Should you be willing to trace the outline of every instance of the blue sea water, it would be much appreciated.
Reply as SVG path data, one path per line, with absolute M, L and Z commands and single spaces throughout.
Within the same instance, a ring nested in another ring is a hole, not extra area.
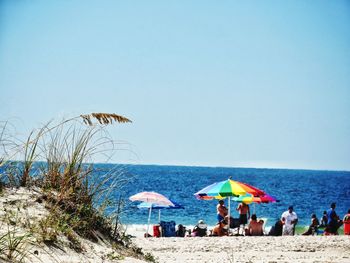
M 137 209 L 138 202 L 127 201 L 130 196 L 142 191 L 156 191 L 183 205 L 186 209 L 162 209 L 161 214 L 161 219 L 167 221 L 174 220 L 177 224 L 194 225 L 202 218 L 209 225 L 216 225 L 216 210 L 217 200 L 196 200 L 194 193 L 213 183 L 225 180 L 230 177 L 234 180 L 247 183 L 261 189 L 281 201 L 274 203 L 250 205 L 251 212 L 255 211 L 258 217 L 268 218 L 267 225 L 272 225 L 291 204 L 299 218 L 299 225 L 309 225 L 311 214 L 315 213 L 320 218 L 324 210 L 328 210 L 332 201 L 337 203 L 336 213 L 342 218 L 350 208 L 350 171 L 329 171 L 307 170 L 236 168 L 204 167 L 176 166 L 140 165 L 96 164 L 93 176 L 97 179 L 110 170 L 123 172 L 131 180 L 121 189 L 112 193 L 112 198 L 117 200 L 121 197 L 126 200 L 121 218 L 123 224 L 146 224 L 148 217 L 148 209 Z M 231 215 L 237 219 L 238 215 L 235 209 L 238 204 L 231 200 Z M 152 225 L 158 223 L 158 211 L 153 211 L 151 221 Z M 44 163 L 37 162 L 35 166 L 37 171 Z M 0 174 L 4 172 L 4 167 L 0 167 Z M 224 201 L 228 206 L 228 200 Z M 116 208 L 110 208 L 110 211 Z
M 194 225 L 200 219 L 205 220 L 207 224 L 212 225 L 216 224 L 216 210 L 217 200 L 208 201 L 196 199 L 193 194 L 203 188 L 213 183 L 225 180 L 230 177 L 234 180 L 247 183 L 261 189 L 281 201 L 275 203 L 250 205 L 251 211 L 255 211 L 258 217 L 268 218 L 267 225 L 272 225 L 291 204 L 299 218 L 299 223 L 304 226 L 309 224 L 312 213 L 316 213 L 320 218 L 324 210 L 327 210 L 332 202 L 336 202 L 337 206 L 336 211 L 341 218 L 350 208 L 350 171 L 326 171 L 304 170 L 274 169 L 228 168 L 170 166 L 144 165 L 128 165 L 123 168 L 135 178 L 119 192 L 114 193 L 114 197 L 118 199 L 120 195 L 126 199 L 132 195 L 142 191 L 156 191 L 182 204 L 185 208 L 173 210 L 165 209 L 161 210 L 161 219 L 167 221 L 174 220 L 177 224 Z M 147 224 L 148 209 L 137 209 L 138 202 L 126 202 L 121 221 L 125 224 Z M 158 223 L 158 211 L 153 211 L 151 220 L 152 224 Z M 232 216 L 239 217 L 235 210 L 237 202 L 231 201 Z

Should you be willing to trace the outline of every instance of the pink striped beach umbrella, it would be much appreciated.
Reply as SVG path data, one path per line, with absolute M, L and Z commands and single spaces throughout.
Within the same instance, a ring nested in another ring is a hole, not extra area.
M 163 195 L 156 192 L 141 192 L 134 195 L 129 198 L 132 201 L 138 201 L 150 203 L 160 205 L 170 206 L 174 206 L 174 205 L 168 198 Z
M 175 206 L 175 204 L 171 202 L 168 198 L 161 194 L 154 192 L 140 192 L 128 198 L 132 201 L 137 201 L 146 202 L 151 204 L 168 206 L 171 207 Z M 147 230 L 147 234 L 148 236 L 150 222 L 152 209 L 152 206 L 150 206 L 148 220 Z

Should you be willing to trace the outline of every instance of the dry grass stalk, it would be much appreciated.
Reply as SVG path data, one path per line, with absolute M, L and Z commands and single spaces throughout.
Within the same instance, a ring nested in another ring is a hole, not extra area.
M 133 122 L 127 118 L 123 116 L 112 113 L 92 113 L 90 114 L 84 115 L 80 115 L 81 118 L 83 118 L 84 123 L 89 125 L 92 126 L 93 124 L 92 120 L 90 119 L 94 118 L 97 119 L 100 124 L 108 125 L 114 123 L 112 122 L 125 123 Z
M 14 138 L 15 131 L 15 127 L 6 121 L 7 122 L 4 122 L 0 121 L 0 166 L 4 165 L 6 162 L 14 157 L 16 153 L 16 149 L 18 148 L 18 143 L 15 137 Z

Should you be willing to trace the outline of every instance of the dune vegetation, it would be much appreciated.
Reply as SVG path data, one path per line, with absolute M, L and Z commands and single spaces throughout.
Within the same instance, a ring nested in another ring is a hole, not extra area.
M 52 121 L 31 132 L 23 142 L 14 137 L 13 126 L 6 122 L 0 123 L 0 193 L 3 200 L 3 210 L 0 215 L 1 226 L 0 241 L 0 259 L 15 262 L 27 262 L 40 257 L 38 249 L 30 250 L 28 246 L 36 247 L 42 244 L 46 246 L 59 246 L 65 244 L 78 253 L 83 253 L 88 249 L 82 240 L 87 240 L 97 243 L 102 240 L 109 243 L 113 249 L 103 260 L 121 259 L 126 256 L 153 261 L 152 255 L 144 255 L 140 249 L 132 245 L 129 237 L 124 233 L 119 220 L 123 204 L 123 200 L 112 198 L 112 194 L 118 193 L 124 184 L 130 181 L 131 177 L 121 169 L 117 168 L 107 171 L 96 171 L 94 164 L 94 157 L 99 156 L 109 160 L 118 149 L 118 145 L 107 132 L 106 125 L 132 122 L 127 118 L 116 114 L 100 113 L 94 113 L 63 120 L 57 123 Z M 16 200 L 9 197 L 15 191 L 22 192 L 23 200 Z M 34 215 L 28 212 L 29 207 L 41 206 L 35 213 L 41 215 Z M 114 208 L 113 212 L 106 213 L 106 208 Z M 8 208 L 10 202 L 13 209 Z M 61 262 L 58 257 L 55 261 Z M 45 210 L 39 213 L 40 209 Z

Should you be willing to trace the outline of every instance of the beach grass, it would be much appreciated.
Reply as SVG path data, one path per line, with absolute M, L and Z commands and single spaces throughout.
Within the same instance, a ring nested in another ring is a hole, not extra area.
M 42 242 L 53 244 L 57 242 L 60 234 L 65 235 L 76 252 L 82 251 L 82 247 L 79 241 L 79 236 L 94 241 L 98 241 L 102 235 L 111 242 L 127 248 L 131 243 L 125 241 L 125 233 L 120 231 L 117 226 L 121 211 L 120 207 L 114 213 L 107 215 L 105 211 L 107 207 L 116 206 L 114 199 L 110 198 L 110 194 L 118 192 L 121 187 L 129 181 L 130 177 L 125 174 L 122 169 L 115 169 L 98 173 L 99 177 L 95 178 L 94 156 L 103 156 L 108 160 L 117 149 L 113 139 L 109 135 L 104 127 L 113 123 L 125 123 L 132 122 L 127 118 L 117 114 L 99 113 L 92 114 L 82 115 L 56 123 L 50 122 L 37 129 L 31 131 L 24 143 L 17 145 L 16 152 L 17 156 L 22 156 L 22 161 L 11 161 L 6 148 L 8 144 L 6 135 L 6 125 L 0 126 L 0 145 L 3 150 L 0 155 L 0 165 L 4 166 L 0 179 L 1 191 L 3 186 L 14 187 L 39 187 L 42 193 L 39 201 L 44 203 L 50 214 L 39 220 L 36 226 L 31 226 L 31 232 L 40 236 Z M 28 236 L 18 236 L 9 231 L 6 235 L 2 236 L 0 249 L 10 258 L 24 253 L 22 245 Z M 39 172 L 34 166 L 39 164 Z M 133 253 L 138 257 L 143 253 Z M 131 248 L 131 252 L 139 251 Z

